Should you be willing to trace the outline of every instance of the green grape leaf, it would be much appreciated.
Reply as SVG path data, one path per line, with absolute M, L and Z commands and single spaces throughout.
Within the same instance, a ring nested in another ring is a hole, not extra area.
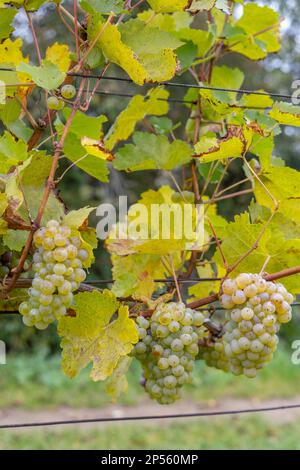
M 110 13 L 114 13 L 117 15 L 123 12 L 124 10 L 124 0 L 80 0 L 80 5 L 83 9 L 89 13 L 93 14 L 95 12 L 109 15 Z
M 172 120 L 167 117 L 161 117 L 151 116 L 149 119 L 150 124 L 152 125 L 155 130 L 156 134 L 168 134 L 178 126 L 174 126 Z
M 144 53 L 137 55 L 133 49 L 124 42 L 119 29 L 116 25 L 109 24 L 104 27 L 104 24 L 95 17 L 91 17 L 89 21 L 88 30 L 88 36 L 91 41 L 95 39 L 98 35 L 97 47 L 102 51 L 107 60 L 120 66 L 130 77 L 135 83 L 142 85 L 147 82 L 160 82 L 172 79 L 176 72 L 177 68 L 177 63 L 176 56 L 172 49 L 166 48 L 158 52 L 152 53 Z M 139 40 L 136 44 L 142 41 L 147 45 L 147 31 L 144 38 L 140 35 Z M 99 36 L 99 31 L 103 32 Z
M 295 106 L 289 103 L 283 102 L 278 102 L 274 104 L 273 109 L 269 112 L 269 116 L 274 119 L 281 124 L 293 126 L 298 127 L 300 126 L 300 106 Z
M 120 170 L 135 171 L 155 169 L 160 169 L 171 170 L 190 161 L 192 154 L 192 148 L 185 142 L 180 140 L 176 140 L 170 143 L 167 137 L 163 135 L 156 135 L 147 133 L 138 132 L 134 134 L 133 139 L 134 144 L 127 144 L 117 152 L 113 165 L 116 169 Z
M 28 232 L 20 230 L 8 230 L 6 234 L 3 237 L 3 242 L 10 250 L 14 251 L 21 252 L 21 251 L 25 245 L 28 238 Z
M 0 105 L 0 118 L 4 125 L 5 125 L 8 129 L 12 122 L 13 123 L 17 120 L 20 115 L 21 111 L 21 106 L 19 102 L 13 99 L 8 98 L 5 103 L 4 105 Z
M 35 83 L 42 88 L 50 91 L 59 87 L 63 82 L 65 78 L 66 74 L 60 70 L 58 66 L 47 60 L 44 60 L 41 66 L 34 66 L 24 63 L 20 63 L 17 67 L 17 71 L 25 73 L 30 76 Z
M 20 140 L 16 140 L 9 132 L 5 131 L 4 135 L 0 139 L 0 173 L 7 173 L 9 169 L 21 163 L 28 158 L 27 147 L 26 143 Z
M 222 66 L 217 66 L 213 68 L 211 80 L 211 86 L 219 88 L 227 88 L 238 89 L 242 86 L 244 79 L 244 73 L 240 69 L 236 68 L 231 68 L 224 65 Z M 212 93 L 214 97 L 218 99 L 222 103 L 234 104 L 236 101 L 237 94 L 233 92 L 219 91 L 213 91 Z
M 133 132 L 138 122 L 144 119 L 146 115 L 153 115 L 160 116 L 165 114 L 169 111 L 169 106 L 166 100 L 168 99 L 169 93 L 165 90 L 161 88 L 157 88 L 149 91 L 145 97 L 141 95 L 137 95 L 132 98 L 126 109 L 122 111 L 109 131 L 105 138 L 105 144 L 108 149 L 112 150 L 119 141 L 127 140 Z
M 76 229 L 81 227 L 87 219 L 89 217 L 90 213 L 94 211 L 96 209 L 94 208 L 89 207 L 85 207 L 83 208 L 79 208 L 81 209 L 71 211 L 64 217 L 63 222 L 65 224 L 72 228 Z
M 52 163 L 52 157 L 48 156 L 42 151 L 38 152 L 33 152 L 29 158 L 10 175 L 6 183 L 6 194 L 11 207 L 14 214 L 22 219 L 25 224 L 29 225 L 32 217 L 34 219 L 37 215 L 44 191 L 44 184 L 49 174 Z M 48 220 L 60 218 L 64 215 L 64 207 L 62 203 L 52 191 L 51 193 L 43 215 L 42 223 L 45 224 Z M 30 213 L 29 217 L 28 209 Z
M 15 16 L 17 12 L 18 11 L 14 8 L 11 8 L 7 9 L 3 9 L 0 14 L 0 40 L 7 38 L 13 30 L 14 29 L 12 25 Z
M 180 66 L 180 74 L 181 74 L 190 68 L 193 64 L 196 58 L 198 53 L 198 46 L 191 41 L 188 41 L 183 45 L 176 50 L 176 52 Z
M 239 264 L 232 274 L 233 277 L 242 272 L 260 272 L 265 260 L 270 257 L 266 270 L 271 273 L 280 271 L 286 268 L 295 266 L 298 261 L 300 250 L 300 239 L 287 239 L 282 231 L 279 218 L 278 223 L 273 224 L 266 228 L 257 248 Z M 254 245 L 266 222 L 260 223 L 251 223 L 248 212 L 241 215 L 235 216 L 235 220 L 217 231 L 222 238 L 222 250 L 230 266 L 236 263 Z M 285 279 L 283 282 L 288 289 L 293 293 L 299 292 L 299 283 L 300 275 Z M 222 264 L 222 260 L 218 250 L 212 259 L 218 264 Z
M 138 56 L 145 54 L 157 54 L 162 52 L 166 49 L 174 50 L 183 45 L 183 43 L 172 34 L 168 32 L 160 30 L 159 28 L 155 27 L 151 24 L 146 24 L 138 18 L 136 19 L 132 19 L 121 25 L 119 29 L 121 33 L 122 39 Z M 137 37 L 140 39 L 137 41 Z
M 214 43 L 214 37 L 212 33 L 199 29 L 185 28 L 181 28 L 175 35 L 180 39 L 186 41 L 191 41 L 197 48 L 197 53 L 199 57 L 204 57 L 211 48 Z
M 134 321 L 129 318 L 128 307 L 119 304 L 114 294 L 106 290 L 101 293 L 96 291 L 87 293 L 76 294 L 74 309 L 76 313 L 75 317 L 65 317 L 60 319 L 58 323 L 58 333 L 62 338 L 62 368 L 66 375 L 73 378 L 92 361 L 93 367 L 90 377 L 95 381 L 104 380 L 111 375 L 117 366 L 121 357 L 127 356 L 133 348 L 134 344 L 138 342 L 138 333 Z
M 262 7 L 255 4 L 249 4 L 244 5 L 244 12 L 242 17 L 235 23 L 235 27 L 239 29 L 236 36 L 232 35 L 227 41 L 227 44 L 232 51 L 237 52 L 253 60 L 259 60 L 265 58 L 270 53 L 278 52 L 280 48 L 280 21 L 278 13 L 266 6 Z
M 98 116 L 90 116 L 80 111 L 77 111 L 72 121 L 70 128 L 70 132 L 80 138 L 85 137 L 92 139 L 101 139 L 103 136 L 103 124 L 108 120 L 106 116 L 102 115 Z M 67 121 L 71 112 L 70 108 L 65 108 L 62 113 Z M 60 133 L 63 131 L 64 125 L 57 120 L 55 124 L 57 129 Z
M 75 165 L 79 168 L 95 178 L 100 181 L 104 182 L 108 182 L 108 170 L 107 166 L 106 161 L 102 156 L 93 155 L 89 154 L 88 150 L 84 148 L 82 144 L 81 139 L 74 134 L 70 132 L 65 140 L 63 151 L 66 157 Z

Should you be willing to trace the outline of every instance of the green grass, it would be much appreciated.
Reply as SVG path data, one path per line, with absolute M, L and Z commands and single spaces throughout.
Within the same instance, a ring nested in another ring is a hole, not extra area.
M 155 449 L 197 449 L 201 450 L 212 449 L 272 449 L 276 450 L 289 449 L 300 450 L 300 421 L 290 424 L 276 424 L 254 417 L 216 418 L 203 419 L 172 423 L 168 425 L 146 425 L 139 423 L 127 425 L 121 424 L 99 428 L 76 430 L 70 426 L 58 430 L 44 431 L 38 430 L 21 432 L 17 431 L 0 431 L 0 449 L 46 450 L 67 449 L 73 450 L 86 449 L 100 450 Z
M 99 407 L 104 406 L 110 402 L 105 393 L 103 383 L 93 383 L 88 375 L 88 370 L 83 371 L 77 378 L 72 380 L 64 376 L 60 369 L 60 358 L 55 356 L 47 360 L 42 352 L 33 356 L 8 356 L 8 362 L 6 366 L 2 366 L 0 377 L 1 397 L 1 407 L 19 407 L 31 409 L 48 408 L 66 405 L 73 407 Z M 237 377 L 206 367 L 202 364 L 198 363 L 194 376 L 194 385 L 185 388 L 183 397 L 194 402 L 209 402 L 227 397 L 232 398 L 253 398 L 257 399 L 284 398 L 292 397 L 299 394 L 300 386 L 300 366 L 293 365 L 290 360 L 290 353 L 282 348 L 277 354 L 275 360 L 255 379 L 249 379 L 242 377 Z M 129 373 L 129 391 L 121 397 L 120 403 L 130 405 L 146 400 L 146 396 L 139 384 L 140 372 L 137 362 Z

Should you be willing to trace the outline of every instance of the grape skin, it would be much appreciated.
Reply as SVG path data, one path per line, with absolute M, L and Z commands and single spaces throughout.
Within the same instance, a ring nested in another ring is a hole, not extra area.
M 34 243 L 37 249 L 33 256 L 33 264 L 34 278 L 32 283 L 32 287 L 28 290 L 29 297 L 28 301 L 22 302 L 19 308 L 20 313 L 23 315 L 23 322 L 28 326 L 34 326 L 39 329 L 45 329 L 51 323 L 62 316 L 66 315 L 73 302 L 73 292 L 77 290 L 81 282 L 85 281 L 86 275 L 81 263 L 89 258 L 89 253 L 82 247 L 82 243 L 79 237 L 71 237 L 71 231 L 70 227 L 60 224 L 57 220 L 50 220 L 45 227 L 41 227 L 35 234 L 34 239 Z
M 171 404 L 180 398 L 180 390 L 183 385 L 191 382 L 194 363 L 199 351 L 198 342 L 208 334 L 203 326 L 205 317 L 202 313 L 186 308 L 183 303 L 172 303 L 159 305 L 150 320 L 138 315 L 136 322 L 139 334 L 139 341 L 132 354 L 141 362 L 143 368 L 145 381 L 145 389 L 151 398 L 162 404 Z
M 292 316 L 292 307 L 293 297 L 281 283 L 268 282 L 259 275 L 255 274 L 242 273 L 235 280 L 228 279 L 224 281 L 222 288 L 221 304 L 228 311 L 223 329 L 225 334 L 213 344 L 201 349 L 199 357 L 205 360 L 208 365 L 238 375 L 243 375 L 253 379 L 265 365 L 271 361 L 277 348 L 280 325 L 291 320 Z

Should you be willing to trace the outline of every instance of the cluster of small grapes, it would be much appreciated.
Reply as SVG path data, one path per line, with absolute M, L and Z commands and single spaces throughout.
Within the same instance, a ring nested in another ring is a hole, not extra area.
M 71 230 L 69 226 L 61 225 L 58 221 L 52 220 L 47 223 L 46 227 L 42 227 L 35 233 L 34 240 L 35 246 L 38 248 L 33 257 L 33 269 L 35 273 L 31 288 L 29 290 L 29 300 L 22 303 L 18 309 L 23 316 L 23 322 L 28 326 L 34 326 L 39 329 L 44 329 L 57 318 L 66 315 L 68 308 L 72 305 L 73 299 L 73 292 L 77 290 L 86 277 L 86 273 L 83 268 L 83 264 L 89 257 L 88 251 L 82 248 L 82 244 L 81 239 L 77 236 L 71 236 Z
M 281 283 L 268 282 L 259 275 L 242 273 L 234 280 L 225 280 L 222 286 L 221 304 L 227 310 L 224 327 L 224 335 L 213 344 L 212 348 L 208 348 L 201 353 L 202 358 L 211 366 L 231 372 L 236 375 L 244 375 L 250 378 L 256 377 L 258 371 L 271 361 L 277 348 L 280 325 L 289 322 L 292 317 L 292 307 L 293 297 Z
M 133 355 L 141 361 L 144 370 L 145 388 L 151 398 L 156 400 L 159 404 L 171 404 L 180 398 L 180 390 L 183 385 L 192 381 L 192 374 L 194 363 L 199 351 L 198 342 L 205 337 L 206 333 L 203 323 L 205 318 L 203 314 L 192 310 L 185 307 L 183 303 L 160 304 L 150 319 L 147 319 L 142 316 L 137 317 L 136 321 L 139 333 L 140 340 L 134 348 Z
M 47 102 L 48 107 L 50 110 L 54 110 L 59 111 L 63 109 L 65 105 L 64 99 L 65 100 L 69 100 L 73 99 L 76 95 L 76 88 L 72 85 L 63 85 L 60 91 L 60 97 L 59 95 L 55 95 L 48 97 Z

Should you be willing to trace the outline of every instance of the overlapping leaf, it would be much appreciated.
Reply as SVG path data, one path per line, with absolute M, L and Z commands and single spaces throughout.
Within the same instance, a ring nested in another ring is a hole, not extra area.
M 97 47 L 101 50 L 107 60 L 116 64 L 126 71 L 132 80 L 138 84 L 142 85 L 147 82 L 160 82 L 170 80 L 175 75 L 177 66 L 176 56 L 171 48 L 164 48 L 158 52 L 154 53 L 147 52 L 148 42 L 148 36 L 152 28 L 147 29 L 142 28 L 139 40 L 135 42 L 135 47 L 140 47 L 136 44 L 144 44 L 146 47 L 146 52 L 137 54 L 134 49 L 125 43 L 119 29 L 116 25 L 109 24 L 105 25 L 101 21 L 94 17 L 90 19 L 88 31 L 89 40 L 99 36 L 97 43 Z
M 95 292 L 76 294 L 74 309 L 76 313 L 76 317 L 65 317 L 59 320 L 58 329 L 58 334 L 63 337 L 61 345 L 63 350 L 62 355 L 62 367 L 66 375 L 73 378 L 92 361 L 93 367 L 91 376 L 94 381 L 104 380 L 111 375 L 122 357 L 127 356 L 131 351 L 134 345 L 138 340 L 138 336 L 137 329 L 133 320 L 129 318 L 128 307 L 119 304 L 115 296 L 109 291 L 105 290 L 103 293 Z
M 192 154 L 192 148 L 185 142 L 180 140 L 176 140 L 170 143 L 167 137 L 163 135 L 157 135 L 139 132 L 134 134 L 133 139 L 134 144 L 128 144 L 121 148 L 116 155 L 116 159 L 113 163 L 114 167 L 119 170 L 134 171 L 157 169 L 171 170 L 190 161 Z
M 105 145 L 108 149 L 112 150 L 119 141 L 126 140 L 128 139 L 134 130 L 137 123 L 147 115 L 151 115 L 160 116 L 168 113 L 169 107 L 167 100 L 170 94 L 165 90 L 161 88 L 157 88 L 149 91 L 145 97 L 141 95 L 137 95 L 132 98 L 127 108 L 120 113 L 115 122 L 109 131 L 105 138 Z
M 229 25 L 226 30 L 227 44 L 232 51 L 237 52 L 253 60 L 259 60 L 264 58 L 270 53 L 278 52 L 280 48 L 280 22 L 278 13 L 266 6 L 264 7 L 249 3 L 244 6 L 244 14 L 236 23 L 231 26 Z

